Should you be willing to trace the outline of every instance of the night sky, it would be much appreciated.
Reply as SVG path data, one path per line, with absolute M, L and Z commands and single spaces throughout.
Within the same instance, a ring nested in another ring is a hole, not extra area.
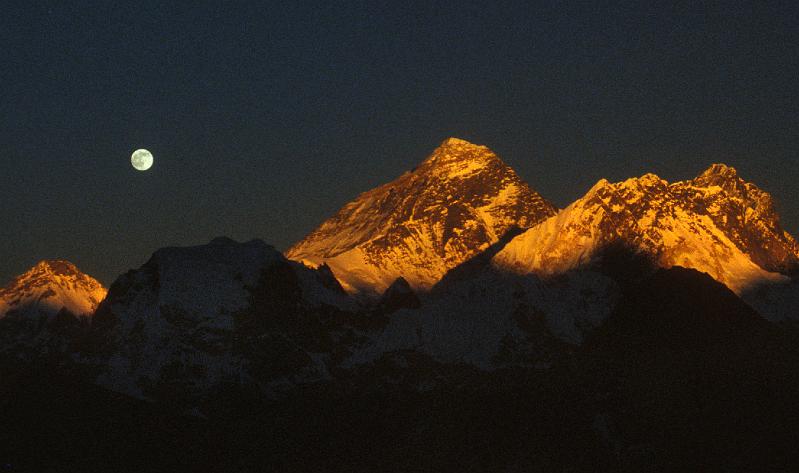
M 698 2 L 633 2 L 599 6 L 600 2 L 449 3 L 445 2 L 286 2 L 45 2 L 4 1 L 0 22 L 0 286 L 42 258 L 66 258 L 107 284 L 123 271 L 143 264 L 158 247 L 204 243 L 221 234 L 240 240 L 260 238 L 283 250 L 361 192 L 392 179 L 422 161 L 445 137 L 456 136 L 491 147 L 534 188 L 563 208 L 600 178 L 618 180 L 652 171 L 670 180 L 691 178 L 713 162 L 725 162 L 774 195 L 789 231 L 799 232 L 799 24 L 797 1 L 702 5 Z M 130 165 L 130 153 L 141 146 L 152 151 L 157 162 L 149 172 L 136 172 Z

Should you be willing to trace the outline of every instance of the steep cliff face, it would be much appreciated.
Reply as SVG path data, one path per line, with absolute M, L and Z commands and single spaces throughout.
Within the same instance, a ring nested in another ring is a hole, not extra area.
M 794 267 L 799 257 L 795 240 L 782 229 L 768 194 L 738 177 L 734 169 L 721 165 L 714 165 L 695 179 L 671 184 L 651 174 L 617 183 L 601 180 L 583 197 L 549 219 L 512 240 L 494 259 L 495 266 L 519 273 L 556 274 L 591 262 L 598 251 L 610 244 L 620 243 L 649 255 L 662 267 L 683 266 L 704 272 L 739 293 L 759 283 L 780 281 L 786 278 L 777 272 Z
M 356 293 L 381 294 L 399 277 L 404 278 L 414 290 L 426 290 L 438 281 L 447 271 L 482 251 L 515 227 L 529 228 L 555 213 L 554 207 L 522 181 L 516 173 L 487 148 L 450 137 L 426 160 L 394 181 L 364 193 L 287 251 L 287 257 L 314 265 L 327 263 L 347 291 Z

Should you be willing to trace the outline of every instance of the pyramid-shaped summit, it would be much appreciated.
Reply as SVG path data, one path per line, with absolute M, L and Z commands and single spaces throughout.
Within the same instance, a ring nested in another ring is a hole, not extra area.
M 416 168 L 388 183 L 360 195 L 286 252 L 287 257 L 314 265 L 327 263 L 348 292 L 377 295 L 381 293 L 399 277 L 403 277 L 415 290 L 424 290 L 432 286 L 449 270 L 493 244 L 514 228 L 530 228 L 555 213 L 556 209 L 529 186 L 489 148 L 450 137 Z
M 76 316 L 89 316 L 93 313 L 106 294 L 106 290 L 97 280 L 82 272 L 71 262 L 64 260 L 43 260 L 21 275 L 17 277 L 6 286 L 0 289 L 0 318 L 13 314 L 26 318 L 51 317 L 63 309 Z
M 680 188 L 685 199 L 704 209 L 716 225 L 745 253 L 759 266 L 769 271 L 787 273 L 795 271 L 799 265 L 799 246 L 793 236 L 783 228 L 771 195 L 754 184 L 741 178 L 735 168 L 722 164 L 714 164 L 696 178 L 674 186 Z

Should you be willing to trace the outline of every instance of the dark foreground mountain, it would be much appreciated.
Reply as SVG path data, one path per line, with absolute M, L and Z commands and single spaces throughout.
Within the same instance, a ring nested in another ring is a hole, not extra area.
M 370 322 L 353 311 L 356 306 L 325 267 L 315 270 L 287 260 L 273 248 L 258 240 L 240 244 L 225 238 L 218 238 L 207 245 L 185 248 L 167 248 L 157 251 L 145 265 L 120 277 L 111 287 L 107 296 L 98 309 L 81 355 L 83 361 L 98 368 L 98 384 L 136 397 L 180 403 L 184 409 L 196 407 L 212 398 L 214 392 L 229 385 L 250 387 L 267 397 L 274 397 L 288 388 L 329 379 L 331 364 L 361 342 L 361 333 Z
M 788 440 L 799 432 L 799 408 L 795 401 L 799 388 L 799 378 L 795 369 L 799 356 L 796 332 L 767 322 L 726 288 L 705 275 L 681 268 L 659 271 L 641 283 L 630 285 L 612 317 L 588 337 L 573 363 L 575 378 L 584 383 L 579 389 L 592 394 L 596 430 L 629 471 L 652 471 L 656 464 L 661 471 L 782 471 L 798 464 L 799 456 Z
M 799 359 L 797 334 L 762 319 L 736 295 L 706 275 L 682 268 L 646 270 L 645 277 L 629 278 L 629 268 L 648 264 L 622 252 L 606 257 L 596 269 L 619 282 L 620 299 L 606 322 L 586 336 L 585 342 L 544 370 L 518 366 L 486 371 L 461 363 L 441 363 L 421 354 L 395 353 L 374 364 L 322 382 L 301 384 L 288 395 L 269 399 L 250 390 L 232 389 L 217 392 L 216 407 L 206 416 L 181 416 L 173 408 L 174 404 L 139 401 L 101 389 L 89 382 L 92 370 L 4 362 L 0 395 L 0 456 L 8 471 L 542 471 L 790 471 L 797 461 L 793 440 L 797 433 L 799 383 L 795 368 Z

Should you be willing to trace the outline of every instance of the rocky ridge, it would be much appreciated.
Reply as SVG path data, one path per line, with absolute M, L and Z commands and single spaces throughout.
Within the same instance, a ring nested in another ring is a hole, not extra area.
M 785 281 L 786 277 L 779 272 L 795 266 L 799 260 L 799 248 L 794 240 L 781 226 L 769 195 L 755 186 L 740 179 L 734 169 L 723 165 L 714 165 L 695 179 L 671 184 L 651 173 L 614 184 L 601 179 L 588 193 L 554 216 L 512 240 L 492 261 L 497 267 L 519 273 L 558 274 L 588 264 L 600 249 L 614 243 L 621 243 L 650 256 L 661 267 L 683 266 L 704 272 L 739 293 L 759 284 Z

